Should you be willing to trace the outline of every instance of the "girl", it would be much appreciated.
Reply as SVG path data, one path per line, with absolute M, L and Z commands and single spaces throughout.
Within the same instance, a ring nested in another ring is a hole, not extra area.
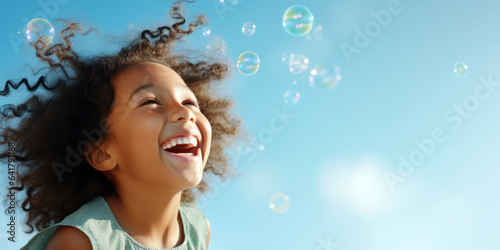
M 154 31 L 144 30 L 138 40 L 132 42 L 115 55 L 82 59 L 72 49 L 70 40 L 76 33 L 87 34 L 78 24 L 72 23 L 59 34 L 65 42 L 49 46 L 44 36 L 33 44 L 40 60 L 48 64 L 50 78 L 41 77 L 35 86 L 29 86 L 25 78 L 18 84 L 8 81 L 1 95 L 9 95 L 10 87 L 17 88 L 24 83 L 31 92 L 41 86 L 50 91 L 48 96 L 34 95 L 21 105 L 4 105 L 1 110 L 2 131 L 0 135 L 2 148 L 0 160 L 12 159 L 7 147 L 15 146 L 20 186 L 10 188 L 10 192 L 26 190 L 26 198 L 22 203 L 23 210 L 27 212 L 27 223 L 31 233 L 34 229 L 41 230 L 23 249 L 206 249 L 210 240 L 210 223 L 195 203 L 197 195 L 208 191 L 207 172 L 225 180 L 231 169 L 224 148 L 233 142 L 240 132 L 240 120 L 230 114 L 233 101 L 213 95 L 214 82 L 225 78 L 228 68 L 225 63 L 206 60 L 193 62 L 185 55 L 173 53 L 175 42 L 192 32 L 199 25 L 207 21 L 202 15 L 186 29 L 181 29 L 186 20 L 180 12 L 182 2 L 176 2 L 169 13 L 176 22 L 171 27 L 163 26 Z M 13 119 L 20 119 L 16 126 L 5 126 Z

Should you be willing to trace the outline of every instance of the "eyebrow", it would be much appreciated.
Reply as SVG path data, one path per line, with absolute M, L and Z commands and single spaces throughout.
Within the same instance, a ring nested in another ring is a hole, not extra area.
M 129 98 L 129 102 L 131 100 L 134 95 L 140 92 L 148 89 L 154 88 L 157 86 L 155 85 L 151 83 L 152 84 L 148 84 L 140 86 L 134 89 Z

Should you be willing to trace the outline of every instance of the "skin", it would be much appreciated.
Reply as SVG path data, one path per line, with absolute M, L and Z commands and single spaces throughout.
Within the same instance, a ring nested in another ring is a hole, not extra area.
M 116 192 L 112 195 L 104 197 L 121 227 L 135 240 L 143 245 L 153 248 L 171 248 L 181 245 L 185 240 L 179 209 L 182 190 L 196 186 L 201 182 L 204 167 L 209 156 L 212 132 L 209 122 L 199 109 L 195 96 L 177 73 L 168 67 L 160 64 L 147 62 L 127 67 L 112 79 L 115 95 L 112 111 L 108 118 L 111 125 L 111 133 L 107 140 L 86 159 L 96 169 L 100 171 L 114 184 Z M 182 161 L 169 155 L 161 148 L 161 144 L 184 129 L 190 129 L 201 135 L 201 160 L 190 162 Z M 91 249 L 90 241 L 84 233 L 75 228 L 62 226 L 55 233 L 47 249 Z M 137 87 L 150 84 L 153 86 L 132 94 Z M 210 237 L 210 224 L 207 219 L 209 230 L 207 244 Z

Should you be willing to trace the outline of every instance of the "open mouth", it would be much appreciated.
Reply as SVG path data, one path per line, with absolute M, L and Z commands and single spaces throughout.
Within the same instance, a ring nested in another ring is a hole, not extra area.
M 162 145 L 162 149 L 169 153 L 173 155 L 189 157 L 197 156 L 202 153 L 201 152 L 200 144 L 197 138 L 193 136 L 189 136 L 185 137 L 177 137 L 170 140 Z

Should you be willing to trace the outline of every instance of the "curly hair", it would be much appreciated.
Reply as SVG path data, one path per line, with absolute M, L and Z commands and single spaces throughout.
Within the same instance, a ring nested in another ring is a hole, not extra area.
M 49 46 L 49 41 L 42 37 L 31 45 L 36 49 L 36 56 L 43 62 L 48 64 L 48 75 L 40 77 L 35 86 L 29 86 L 26 78 L 16 84 L 9 80 L 0 95 L 9 95 L 9 87 L 16 89 L 25 84 L 30 92 L 34 92 L 40 86 L 49 91 L 49 95 L 35 95 L 19 105 L 7 104 L 2 106 L 0 122 L 3 129 L 0 135 L 0 161 L 13 160 L 18 164 L 18 186 L 10 187 L 9 192 L 26 190 L 26 197 L 22 203 L 22 209 L 28 213 L 26 224 L 29 228 L 28 233 L 32 233 L 34 229 L 41 230 L 61 221 L 67 216 L 98 195 L 104 196 L 114 191 L 113 186 L 100 171 L 95 170 L 86 160 L 85 156 L 101 142 L 105 141 L 110 135 L 105 125 L 114 99 L 114 91 L 110 81 L 114 76 L 126 67 L 144 62 L 153 62 L 162 64 L 171 68 L 179 74 L 198 99 L 201 111 L 212 125 L 212 142 L 211 151 L 203 173 L 209 173 L 224 181 L 234 172 L 225 148 L 235 141 L 241 130 L 241 120 L 231 112 L 234 101 L 227 97 L 216 96 L 215 84 L 226 77 L 229 71 L 227 63 L 208 58 L 195 62 L 186 55 L 176 54 L 172 51 L 176 42 L 192 32 L 199 25 L 206 23 L 206 18 L 202 16 L 197 17 L 195 22 L 189 24 L 187 29 L 180 28 L 186 21 L 181 12 L 182 0 L 173 4 L 170 13 L 175 22 L 172 26 L 162 26 L 154 30 L 143 30 L 139 37 L 113 55 L 97 56 L 82 59 L 73 51 L 70 39 L 78 33 L 85 35 L 96 29 L 84 31 L 79 23 L 70 23 L 60 33 L 63 42 Z M 204 174 L 203 180 L 196 187 L 184 190 L 182 194 L 181 202 L 195 202 L 198 196 L 209 190 L 209 182 Z M 87 131 L 102 131 L 102 136 L 91 143 Z M 15 126 L 4 126 L 4 122 L 8 122 L 16 118 L 20 122 Z M 61 178 L 60 169 L 70 173 Z M 8 148 L 15 144 L 15 155 Z M 69 149 L 81 155 L 69 154 Z

